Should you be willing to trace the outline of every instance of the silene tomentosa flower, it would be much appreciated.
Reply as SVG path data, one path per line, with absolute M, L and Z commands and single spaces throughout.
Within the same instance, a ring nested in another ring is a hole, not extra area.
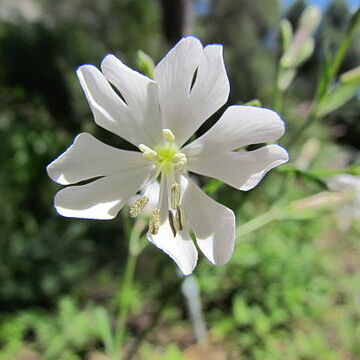
M 226 263 L 233 253 L 235 238 L 235 219 L 233 211 L 213 200 L 201 190 L 189 176 L 190 172 L 219 179 L 239 190 L 249 190 L 256 186 L 269 170 L 288 161 L 288 151 L 277 145 L 267 145 L 252 151 L 238 151 L 248 145 L 272 142 L 284 134 L 284 123 L 276 113 L 268 109 L 249 106 L 232 106 L 227 108 L 216 124 L 202 136 L 187 144 L 187 142 L 199 127 L 227 101 L 229 93 L 229 84 L 224 65 L 221 46 L 216 44 L 204 47 L 197 38 L 190 36 L 182 39 L 155 68 L 153 80 L 129 68 L 113 55 L 107 55 L 102 62 L 100 71 L 92 65 L 83 65 L 76 71 L 97 124 L 107 130 L 123 138 L 137 147 L 141 151 L 127 151 L 108 146 L 87 133 L 79 134 L 72 145 L 47 167 L 48 175 L 59 184 L 67 185 L 98 178 L 84 185 L 70 186 L 59 191 L 55 197 L 55 208 L 59 214 L 68 217 L 96 219 L 113 219 L 135 194 L 140 194 L 130 209 L 130 215 L 134 217 L 140 214 L 148 202 L 156 182 L 160 183 L 156 205 L 151 214 L 147 239 L 170 256 L 185 275 L 192 273 L 197 261 L 197 249 L 190 236 L 190 229 L 194 233 L 198 247 L 212 263 L 218 265 Z M 121 98 L 112 87 L 120 92 Z

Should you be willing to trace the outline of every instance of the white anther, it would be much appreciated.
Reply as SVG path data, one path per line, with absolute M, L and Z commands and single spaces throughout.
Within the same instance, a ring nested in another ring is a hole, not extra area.
M 184 158 L 183 159 L 174 164 L 175 169 L 183 169 L 186 165 L 187 164 L 187 160 L 188 159 Z
M 186 157 L 184 153 L 178 152 L 180 153 L 175 153 L 177 154 L 173 155 L 172 160 L 173 163 L 177 163 L 183 161 L 185 159 L 186 161 Z
M 138 148 L 143 153 L 143 157 L 148 160 L 153 161 L 157 161 L 159 157 L 157 152 L 146 145 L 142 144 L 140 144 Z
M 144 153 L 146 152 L 155 151 L 149 147 L 148 146 L 144 144 L 140 144 L 138 147 L 140 151 Z
M 175 136 L 171 130 L 169 129 L 162 129 L 162 135 L 164 139 L 170 142 L 174 142 L 175 140 Z

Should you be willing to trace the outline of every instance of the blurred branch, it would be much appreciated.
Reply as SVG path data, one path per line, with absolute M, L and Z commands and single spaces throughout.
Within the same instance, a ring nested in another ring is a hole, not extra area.
M 321 75 L 323 77 L 319 83 L 313 103 L 309 114 L 307 118 L 294 134 L 289 139 L 287 146 L 290 147 L 294 145 L 305 131 L 313 122 L 322 117 L 322 116 L 319 112 L 319 107 L 322 103 L 324 99 L 329 93 L 331 88 L 331 84 L 339 69 L 343 61 L 360 21 L 360 6 L 351 17 L 348 28 L 337 51 L 331 64 L 325 61 L 324 65 L 330 68 Z

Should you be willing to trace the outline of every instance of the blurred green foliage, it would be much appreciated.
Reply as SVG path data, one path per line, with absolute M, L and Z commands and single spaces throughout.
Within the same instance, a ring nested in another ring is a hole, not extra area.
M 38 0 L 42 8 L 41 17 L 34 23 L 20 17 L 17 21 L 0 19 L 0 207 L 0 360 L 18 359 L 27 350 L 36 359 L 78 360 L 102 352 L 99 315 L 104 304 L 111 309 L 126 258 L 127 244 L 123 237 L 124 220 L 120 217 L 108 222 L 65 219 L 58 216 L 51 207 L 57 187 L 46 176 L 46 165 L 67 148 L 79 131 L 88 131 L 112 145 L 129 146 L 96 126 L 75 75 L 76 68 L 83 63 L 98 64 L 106 53 L 113 52 L 130 66 L 146 72 L 147 55 L 159 61 L 167 47 L 161 37 L 159 2 L 148 0 L 128 0 L 92 2 L 86 0 L 51 2 Z M 276 222 L 239 239 L 234 257 L 227 266 L 213 267 L 203 260 L 196 273 L 201 286 L 205 316 L 215 343 L 221 343 L 235 359 L 330 359 L 354 360 L 360 357 L 359 266 L 356 238 L 360 228 L 354 227 L 352 235 L 334 232 L 334 217 L 319 219 Z M 230 103 L 244 103 L 257 98 L 266 106 L 272 106 L 276 69 L 280 56 L 277 40 L 280 17 L 279 1 L 224 0 L 210 3 L 209 12 L 196 19 L 196 29 L 205 43 L 216 42 L 224 44 L 226 65 L 232 87 Z M 140 258 L 131 308 L 133 317 L 129 322 L 129 333 L 135 338 L 140 337 L 149 322 L 148 318 L 159 312 L 156 328 L 140 346 L 141 357 L 175 360 L 184 358 L 180 350 L 193 342 L 191 331 L 184 321 L 187 315 L 180 292 L 176 270 L 172 262 L 155 248 L 149 246 Z M 317 50 L 298 70 L 298 74 L 285 96 L 284 116 L 290 133 L 303 119 L 321 72 L 321 61 L 337 50 L 350 15 L 345 1 L 332 1 L 315 36 Z M 321 190 L 319 183 L 300 174 L 280 171 L 269 175 L 257 189 L 250 193 L 236 192 L 216 181 L 201 180 L 207 191 L 238 214 L 240 224 L 268 210 L 269 203 L 284 203 Z M 322 145 L 314 160 L 316 166 L 329 167 L 341 148 L 333 142 L 339 139 L 353 149 L 359 146 L 359 100 L 354 98 L 317 125 L 307 137 L 317 137 Z M 360 59 L 360 42 L 353 42 L 340 70 L 340 74 L 355 67 Z M 298 0 L 289 10 L 288 18 L 294 29 L 307 2 Z M 290 153 L 294 160 L 301 149 L 303 141 Z M 282 187 L 284 177 L 289 184 L 287 193 Z M 178 336 L 177 325 L 184 330 Z M 209 127 L 210 120 L 199 132 Z M 176 327 L 174 336 L 169 327 Z

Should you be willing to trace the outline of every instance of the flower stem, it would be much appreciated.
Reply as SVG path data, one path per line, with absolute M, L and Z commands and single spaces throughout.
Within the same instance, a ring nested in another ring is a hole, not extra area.
M 130 309 L 135 271 L 138 257 L 146 245 L 141 245 L 141 235 L 146 225 L 146 221 L 139 219 L 134 225 L 132 229 L 128 226 L 124 226 L 126 235 L 129 237 L 129 251 L 122 283 L 121 289 L 119 293 L 119 310 L 116 330 L 115 331 L 115 346 L 111 358 L 113 360 L 119 360 L 124 343 L 126 330 L 126 323 Z

